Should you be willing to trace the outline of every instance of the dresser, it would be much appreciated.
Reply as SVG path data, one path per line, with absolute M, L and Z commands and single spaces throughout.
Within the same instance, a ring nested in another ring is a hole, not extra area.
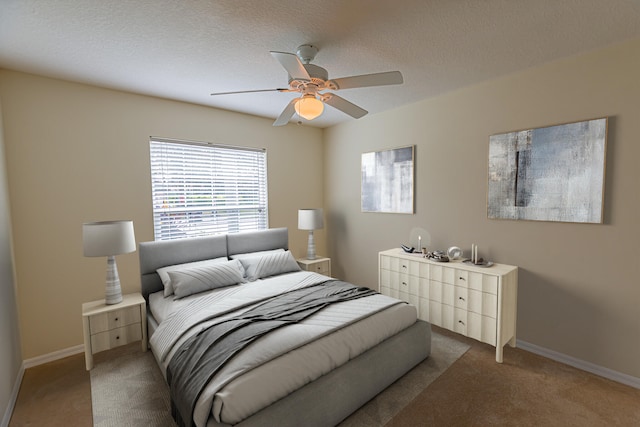
M 506 343 L 515 348 L 516 331 L 518 268 L 510 265 L 496 264 L 486 268 L 478 267 L 458 261 L 442 263 L 429 260 L 418 254 L 408 254 L 398 248 L 385 251 L 379 253 L 379 292 L 406 301 L 417 307 L 419 318 L 437 326 L 459 333 L 496 347 L 496 361 L 501 363 L 503 359 L 503 347 Z
M 123 301 L 117 304 L 105 305 L 105 299 L 84 303 L 82 309 L 86 370 L 93 369 L 93 354 L 133 342 L 141 341 L 142 350 L 147 351 L 147 345 L 146 302 L 140 293 L 123 295 Z

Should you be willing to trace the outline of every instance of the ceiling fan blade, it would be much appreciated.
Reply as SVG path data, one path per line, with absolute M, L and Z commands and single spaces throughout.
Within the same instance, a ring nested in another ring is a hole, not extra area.
M 390 72 L 376 73 L 333 79 L 328 82 L 330 88 L 334 90 L 377 86 L 401 84 L 403 83 L 403 75 L 398 71 L 394 71 Z
M 267 92 L 275 91 L 282 92 L 290 92 L 291 90 L 287 88 L 277 88 L 273 89 L 252 90 L 238 91 L 224 92 L 212 93 L 209 95 L 214 96 L 223 95 L 238 94 L 248 93 Z
M 343 112 L 348 115 L 357 119 L 362 117 L 369 112 L 356 105 L 339 96 L 334 94 L 329 93 L 323 95 L 322 98 L 323 102 Z
M 311 79 L 307 71 L 304 67 L 302 63 L 299 59 L 295 54 L 283 52 L 271 51 L 271 55 L 277 60 L 278 60 L 292 78 L 296 80 L 306 80 L 310 81 Z
M 273 124 L 273 126 L 282 126 L 288 124 L 288 123 L 295 113 L 295 105 L 301 98 L 293 98 L 287 105 L 280 115 Z

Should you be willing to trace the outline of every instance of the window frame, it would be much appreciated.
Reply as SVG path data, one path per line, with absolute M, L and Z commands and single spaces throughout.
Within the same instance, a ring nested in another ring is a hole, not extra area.
M 155 240 L 170 240 L 187 237 L 197 237 L 245 231 L 269 229 L 267 162 L 267 149 L 261 148 L 162 138 L 151 136 L 149 140 L 150 169 L 152 214 Z

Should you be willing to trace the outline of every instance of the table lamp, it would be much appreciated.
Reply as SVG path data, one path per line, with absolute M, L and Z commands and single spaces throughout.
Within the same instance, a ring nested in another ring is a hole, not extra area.
M 300 209 L 298 212 L 298 229 L 305 230 L 309 230 L 307 253 L 307 259 L 311 260 L 316 259 L 315 244 L 313 231 L 316 229 L 323 229 L 323 209 Z
M 84 256 L 89 257 L 96 257 L 107 256 L 107 262 L 105 303 L 109 305 L 119 303 L 123 300 L 115 256 L 116 255 L 134 252 L 136 247 L 133 222 L 129 220 L 122 221 L 108 221 L 83 223 L 83 238 Z

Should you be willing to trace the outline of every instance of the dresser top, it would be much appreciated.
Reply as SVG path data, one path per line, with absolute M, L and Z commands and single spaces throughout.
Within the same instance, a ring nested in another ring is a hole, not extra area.
M 384 255 L 426 263 L 432 265 L 438 265 L 444 267 L 455 268 L 463 270 L 480 272 L 484 274 L 503 275 L 518 269 L 517 266 L 495 263 L 489 267 L 480 267 L 470 264 L 462 262 L 462 260 L 452 260 L 448 262 L 439 262 L 426 259 L 423 254 L 415 253 L 406 253 L 400 247 L 379 252 L 379 255 Z

